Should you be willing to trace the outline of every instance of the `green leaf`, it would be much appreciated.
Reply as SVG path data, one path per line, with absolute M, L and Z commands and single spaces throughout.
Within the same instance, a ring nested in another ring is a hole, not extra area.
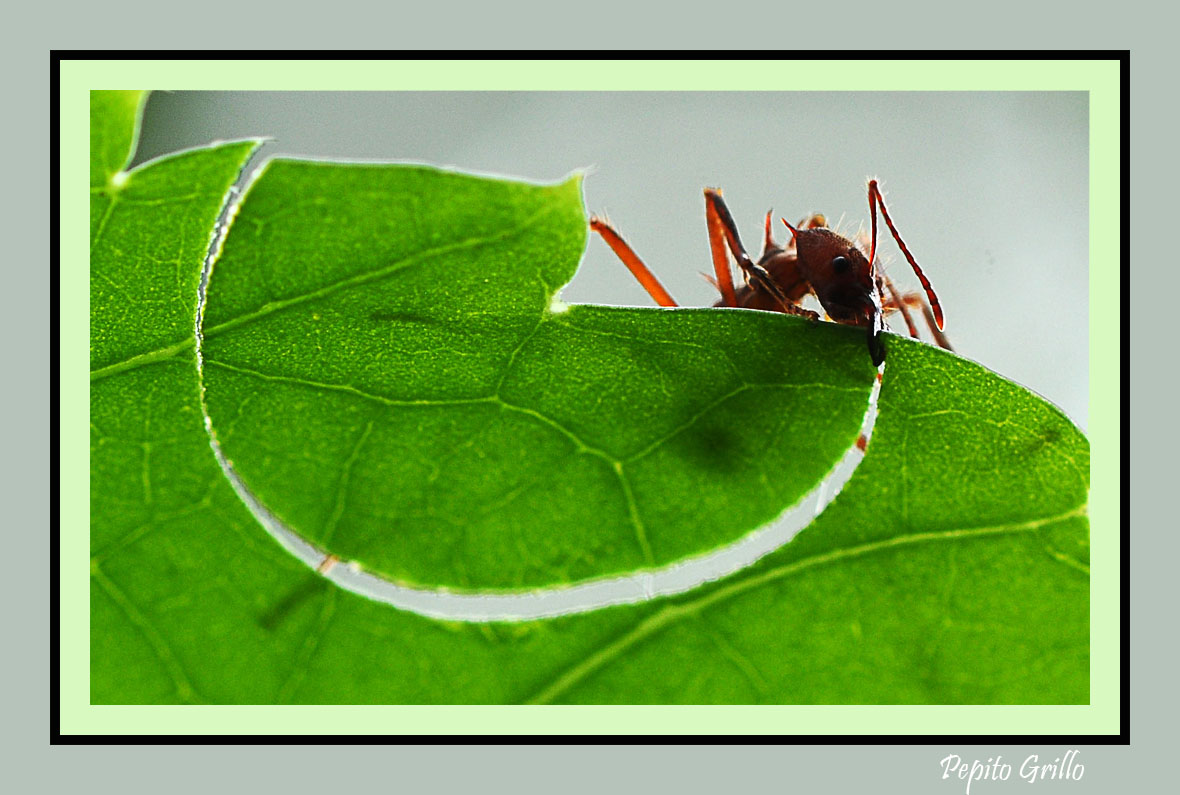
M 488 180 L 420 167 L 356 166 L 277 161 L 252 185 L 209 284 L 204 351 L 206 396 L 214 432 L 248 488 L 287 525 L 315 544 L 393 580 L 427 587 L 520 588 L 560 584 L 656 566 L 714 549 L 770 521 L 819 482 L 856 439 L 874 377 L 860 334 L 761 313 L 579 307 L 550 311 L 555 291 L 571 278 L 587 241 L 579 178 L 551 188 Z
M 92 91 L 90 97 L 91 106 L 90 119 L 90 185 L 93 197 L 95 189 L 104 190 L 113 176 L 119 173 L 129 161 L 134 151 L 139 117 L 147 93 L 142 91 Z M 92 226 L 91 237 L 95 238 L 95 231 Z
M 198 289 L 202 264 L 211 244 L 214 225 L 229 190 L 246 160 L 257 146 L 257 142 L 243 142 L 175 155 L 112 179 L 128 157 L 116 158 L 110 151 L 117 141 L 128 145 L 133 138 L 105 128 L 92 135 L 92 152 L 110 162 L 92 164 L 92 181 L 98 171 L 99 181 L 90 191 L 91 231 L 91 369 L 98 377 L 146 361 L 166 358 L 193 348 Z M 129 121 L 132 98 L 119 96 L 113 101 L 93 97 L 105 92 L 92 92 L 92 114 L 110 106 L 117 117 Z
M 795 540 L 741 572 L 677 597 L 543 621 L 479 624 L 430 620 L 340 590 L 285 553 L 246 510 L 215 461 L 204 424 L 193 341 L 197 277 L 225 192 L 254 145 L 235 144 L 180 154 L 132 173 L 92 243 L 92 426 L 91 700 L 95 703 L 1080 703 L 1088 702 L 1088 443 L 1054 407 L 975 364 L 893 336 L 869 453 L 836 500 Z M 778 512 L 801 486 L 782 481 L 778 493 L 719 526 L 704 522 L 683 542 L 665 529 L 685 520 L 652 483 L 671 460 L 688 472 L 715 461 L 686 439 L 702 429 L 706 446 L 732 445 L 721 475 L 791 464 L 788 450 L 766 438 L 813 444 L 752 389 L 723 400 L 738 381 L 785 383 L 805 360 L 818 393 L 802 404 L 810 427 L 850 443 L 833 391 L 864 408 L 864 393 L 830 388 L 841 378 L 861 390 L 870 375 L 860 333 L 826 324 L 813 328 L 776 315 L 710 310 L 665 312 L 581 307 L 544 314 L 546 290 L 563 282 L 585 234 L 555 222 L 572 214 L 571 187 L 501 186 L 432 171 L 378 169 L 395 180 L 444 181 L 480 206 L 449 206 L 436 246 L 486 239 L 542 212 L 534 227 L 434 257 L 418 242 L 369 238 L 373 225 L 325 212 L 299 245 L 265 237 L 294 206 L 279 201 L 252 223 L 244 206 L 211 283 L 204 349 L 209 402 L 218 434 L 250 484 L 303 532 L 340 549 L 350 544 L 394 575 L 427 582 L 456 581 L 497 585 L 572 580 L 647 563 L 632 532 L 620 533 L 615 557 L 596 547 L 594 561 L 532 563 L 490 519 L 472 518 L 473 536 L 443 523 L 438 532 L 451 554 L 421 561 L 346 533 L 372 513 L 369 494 L 399 498 L 397 457 L 372 455 L 388 445 L 422 454 L 442 472 L 471 474 L 423 445 L 414 412 L 472 411 L 472 406 L 403 406 L 361 397 L 350 388 L 396 401 L 475 399 L 492 383 L 500 399 L 528 409 L 514 428 L 550 447 L 540 465 L 524 457 L 531 446 L 494 427 L 520 413 L 497 404 L 482 426 L 464 412 L 430 427 L 438 450 L 460 450 L 464 436 L 485 453 L 486 471 L 534 476 L 523 486 L 565 476 L 573 461 L 604 462 L 554 426 L 619 459 L 654 444 L 651 477 L 631 483 L 655 561 L 670 560 L 726 541 Z M 315 293 L 373 270 L 339 271 L 351 258 L 328 255 L 338 246 L 402 269 L 400 290 L 380 279 L 308 298 L 310 273 L 322 269 Z M 622 373 L 603 400 L 631 406 L 578 413 L 567 384 L 585 371 L 604 379 Z M 693 511 L 712 509 L 707 479 L 666 488 Z M 305 505 L 266 480 L 272 465 L 311 491 Z M 395 341 L 422 359 L 421 369 L 378 367 L 374 349 L 396 364 Z M 285 164 L 260 177 L 249 201 L 263 195 L 268 180 L 326 167 Z M 121 276 L 152 301 L 131 301 L 96 274 Z M 575 531 L 590 545 L 612 536 L 608 521 Z M 352 193 L 352 188 L 320 186 L 306 201 Z M 297 249 L 318 259 L 297 270 L 285 254 Z M 519 313 L 537 327 L 526 340 L 513 324 Z M 286 266 L 260 277 L 269 250 Z M 489 280 L 461 279 L 463 262 Z M 418 231 L 437 223 L 422 209 Z M 303 434 L 308 461 L 290 441 Z M 450 277 L 426 272 L 445 260 Z M 485 204 L 497 190 L 506 210 Z M 486 257 L 450 256 L 487 247 Z M 678 423 L 665 415 L 683 405 Z

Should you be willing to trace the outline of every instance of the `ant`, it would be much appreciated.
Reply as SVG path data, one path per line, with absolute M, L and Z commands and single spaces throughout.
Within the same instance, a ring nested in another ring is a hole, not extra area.
M 936 343 L 942 348 L 952 350 L 943 332 L 943 311 L 932 286 L 902 240 L 889 215 L 875 178 L 867 183 L 872 229 L 867 258 L 863 251 L 863 239 L 856 243 L 830 230 L 823 215 L 813 214 L 795 226 L 781 218 L 793 236 L 784 248 L 774 241 L 771 230 L 771 211 L 766 214 L 764 248 L 759 260 L 753 262 L 742 245 L 734 222 L 719 189 L 704 189 L 709 239 L 720 299 L 714 306 L 737 307 L 784 312 L 818 322 L 821 315 L 798 304 L 809 293 L 814 295 L 832 322 L 867 328 L 869 352 L 875 367 L 886 359 L 881 335 L 885 328 L 884 315 L 899 310 L 912 337 L 919 335 L 907 307 L 920 306 Z M 875 267 L 878 205 L 887 226 L 923 286 L 928 303 L 922 302 L 920 293 L 899 294 L 891 281 Z M 590 225 L 612 249 L 659 306 L 678 306 L 658 280 L 616 231 L 604 220 L 592 215 Z M 746 284 L 735 290 L 726 251 L 727 245 L 744 275 Z

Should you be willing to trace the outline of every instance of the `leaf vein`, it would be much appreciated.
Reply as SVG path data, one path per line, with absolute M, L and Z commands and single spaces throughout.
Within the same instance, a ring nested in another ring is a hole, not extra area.
M 646 532 L 645 526 L 642 521 L 629 479 L 624 469 L 623 463 L 616 461 L 612 466 L 619 480 L 628 509 L 629 517 L 635 532 L 638 546 L 648 566 L 655 566 L 655 559 Z
M 641 620 L 629 631 L 579 662 L 567 668 L 525 702 L 531 704 L 549 703 L 620 657 L 625 651 L 687 617 L 695 617 L 703 610 L 767 584 L 790 577 L 801 572 L 843 560 L 861 557 L 908 545 L 933 542 L 946 542 L 975 537 L 1033 532 L 1046 525 L 1083 515 L 1087 507 L 1083 505 L 1053 516 L 1012 524 L 907 534 L 851 547 L 840 548 L 794 561 L 717 589 L 703 596 L 667 606 Z
M 1046 545 L 1044 548 L 1050 557 L 1068 567 L 1083 573 L 1088 577 L 1090 574 L 1090 569 L 1088 565 L 1059 550 L 1054 549 Z
M 480 238 L 473 238 L 422 250 L 382 267 L 345 277 L 308 292 L 269 302 L 254 310 L 206 328 L 203 332 L 203 337 L 211 337 L 272 314 L 342 290 L 380 280 L 441 255 L 486 245 L 495 241 L 509 239 L 522 233 L 555 211 L 552 206 L 548 206 L 517 225 Z
M 323 604 L 315 625 L 309 633 L 301 648 L 297 659 L 288 678 L 281 687 L 276 702 L 281 703 L 288 703 L 309 672 L 311 662 L 335 614 L 337 588 L 329 584 L 326 589 Z
M 105 196 L 109 202 L 103 213 L 90 245 L 90 253 L 93 255 L 95 248 L 102 237 L 117 202 L 115 194 Z
M 316 381 L 293 376 L 277 375 L 206 358 L 203 364 L 267 381 L 292 384 L 311 388 L 345 393 L 387 406 L 403 407 L 422 406 L 441 406 L 462 405 L 498 402 L 498 398 L 491 396 L 472 398 L 442 399 L 394 399 L 366 391 L 351 385 Z
M 165 639 L 147 618 L 98 566 L 97 562 L 91 562 L 91 576 L 116 604 L 128 619 L 142 634 L 167 673 L 181 701 L 189 703 L 203 703 L 196 690 L 184 672 L 179 660 L 173 652 Z
M 359 456 L 359 452 L 372 432 L 374 421 L 369 421 L 363 430 L 349 455 L 343 463 L 341 475 L 337 487 L 336 499 L 323 533 L 323 544 L 328 545 L 344 512 L 349 479 L 352 469 Z
M 752 685 L 759 695 L 764 696 L 770 695 L 771 689 L 765 679 L 751 660 L 718 632 L 708 629 L 708 634 L 720 650 L 723 656 L 730 660 L 734 665 Z
M 540 422 L 562 434 L 574 444 L 576 449 L 580 452 L 596 456 L 608 462 L 613 466 L 619 463 L 618 459 L 601 449 L 588 444 L 577 435 L 557 421 L 534 409 L 510 403 L 497 396 L 490 399 L 500 404 L 503 409 L 532 417 Z
M 211 337 L 278 311 L 339 290 L 373 281 L 403 270 L 409 266 L 452 251 L 481 246 L 496 240 L 508 239 L 523 232 L 556 210 L 550 206 L 528 218 L 519 225 L 482 238 L 475 238 L 418 252 L 391 265 L 341 280 L 314 291 L 266 304 L 254 311 L 203 330 L 202 337 Z M 91 371 L 91 382 L 131 369 L 167 359 L 195 345 L 195 338 L 190 337 L 164 347 L 133 355 L 107 366 Z
M 824 388 L 839 391 L 860 393 L 865 391 L 859 387 L 850 388 L 818 383 L 805 384 L 775 383 L 760 384 L 754 383 L 744 383 L 711 401 L 683 423 L 635 453 L 623 459 L 623 463 L 632 463 L 650 454 L 676 436 L 684 432 L 723 403 L 747 391 L 757 389 L 789 389 L 812 390 Z
M 542 313 L 541 317 L 531 331 L 527 333 L 513 350 L 509 356 L 504 366 L 504 369 L 494 391 L 498 396 L 501 391 L 503 386 L 516 363 L 516 359 L 521 350 L 528 345 L 528 343 L 534 339 L 544 326 L 545 322 L 549 316 L 548 313 Z

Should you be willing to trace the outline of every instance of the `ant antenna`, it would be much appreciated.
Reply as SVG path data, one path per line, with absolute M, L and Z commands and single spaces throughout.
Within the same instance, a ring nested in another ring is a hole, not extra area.
M 870 268 L 874 267 L 877 236 L 877 224 L 876 211 L 879 203 L 881 214 L 904 255 L 922 284 L 934 314 L 937 325 L 940 330 L 944 327 L 944 319 L 940 303 L 929 281 L 902 240 L 893 223 L 888 213 L 876 179 L 869 181 L 869 200 L 872 222 L 872 233 L 870 253 Z

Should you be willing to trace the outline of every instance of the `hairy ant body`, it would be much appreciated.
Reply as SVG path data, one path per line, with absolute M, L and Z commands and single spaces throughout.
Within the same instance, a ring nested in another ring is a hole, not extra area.
M 710 247 L 721 299 L 714 305 L 778 311 L 819 321 L 819 314 L 798 304 L 806 295 L 813 294 L 833 322 L 867 328 L 869 351 L 874 365 L 880 365 L 886 356 L 881 337 L 886 313 L 900 311 L 913 338 L 919 335 L 908 311 L 909 306 L 920 306 L 936 343 L 948 350 L 952 349 L 943 333 L 943 311 L 931 285 L 902 240 L 889 215 L 875 179 L 867 185 L 873 232 L 867 257 L 861 245 L 830 230 L 823 215 L 812 215 L 795 226 L 781 219 L 793 235 L 785 247 L 775 243 L 771 231 L 771 212 L 766 213 L 764 249 L 757 263 L 751 260 L 741 243 L 735 223 L 717 188 L 704 190 Z M 889 229 L 925 289 L 926 304 L 918 293 L 899 294 L 890 280 L 876 269 L 877 205 Z M 660 306 L 678 306 L 649 269 L 612 227 L 598 217 L 591 217 L 590 226 L 605 240 L 649 294 Z M 745 276 L 745 284 L 735 290 L 726 251 L 727 247 Z

